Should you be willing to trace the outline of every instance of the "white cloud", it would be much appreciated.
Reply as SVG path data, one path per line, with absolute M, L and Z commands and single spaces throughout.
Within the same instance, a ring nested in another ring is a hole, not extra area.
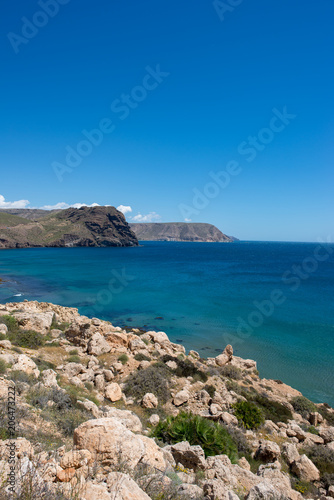
M 191 222 L 191 219 L 189 218 L 185 218 L 184 221 L 187 222 Z
M 152 222 L 161 220 L 161 216 L 155 212 L 150 212 L 149 214 L 143 215 L 139 213 L 136 216 L 132 217 L 132 221 L 135 222 Z
M 71 205 L 64 202 L 60 202 L 54 205 L 47 205 L 40 207 L 40 209 L 47 210 L 58 210 L 70 208 L 80 208 L 84 206 L 89 207 L 101 206 L 99 204 L 95 203 L 89 205 L 82 203 L 76 203 Z
M 124 215 L 128 213 L 131 213 L 132 211 L 132 210 L 131 206 L 128 206 L 120 205 L 117 207 L 117 211 L 118 210 L 124 214 Z
M 0 195 L 0 208 L 5 208 L 9 209 L 18 208 L 26 208 L 28 204 L 29 206 L 29 201 L 27 200 L 20 200 L 12 202 L 6 202 L 4 196 Z

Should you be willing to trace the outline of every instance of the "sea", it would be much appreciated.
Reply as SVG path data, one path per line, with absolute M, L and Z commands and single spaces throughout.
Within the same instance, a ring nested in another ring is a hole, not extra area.
M 154 242 L 140 242 L 140 247 L 118 248 L 49 248 L 0 250 L 0 303 L 19 302 L 25 299 L 49 302 L 78 308 L 81 314 L 111 321 L 114 325 L 166 332 L 171 341 L 183 344 L 187 351 L 191 349 L 198 351 L 202 357 L 212 357 L 222 352 L 227 344 L 233 345 L 235 355 L 256 360 L 261 377 L 281 380 L 297 389 L 314 402 L 325 402 L 334 407 L 334 246 L 329 243 L 254 242 L 241 241 L 232 243 Z

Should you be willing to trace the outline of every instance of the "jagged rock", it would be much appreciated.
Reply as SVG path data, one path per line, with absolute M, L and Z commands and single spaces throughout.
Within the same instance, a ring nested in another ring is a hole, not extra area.
M 148 418 L 148 422 L 153 426 L 157 426 L 160 421 L 160 419 L 159 415 L 155 414 L 154 414 L 152 415 L 151 415 L 149 419 Z
M 150 500 L 150 498 L 137 484 L 128 474 L 124 474 L 120 472 L 110 472 L 107 477 L 107 484 L 110 495 L 109 499 L 112 498 L 112 500 Z
M 143 349 L 145 350 L 147 346 L 146 345 L 137 335 L 136 337 L 131 339 L 129 343 L 129 347 L 131 351 L 133 351 Z
M 332 498 L 334 498 L 334 485 L 330 485 L 332 486 L 329 486 L 328 491 L 328 496 Z
M 134 413 L 128 410 L 122 410 L 112 407 L 104 407 L 100 409 L 103 417 L 111 418 L 115 418 L 121 422 L 126 428 L 133 432 L 142 432 L 142 424 L 138 416 Z
M 219 479 L 212 479 L 204 482 L 203 487 L 203 492 L 205 496 L 205 499 L 210 500 L 229 500 L 228 493 L 228 491 L 223 481 Z
M 116 331 L 113 331 L 106 334 L 105 338 L 111 347 L 112 350 L 115 350 L 116 348 L 121 346 L 128 347 L 128 337 L 126 333 L 124 333 Z
M 101 412 L 98 407 L 95 403 L 87 399 L 86 399 L 83 401 L 78 400 L 77 402 L 77 405 L 83 408 L 87 411 L 91 412 L 92 414 L 95 418 L 100 418 L 101 416 Z
M 6 325 L 4 324 L 0 324 L 0 333 L 6 335 L 8 331 L 8 329 Z
M 142 360 L 144 361 L 141 361 L 138 367 L 139 370 L 143 370 L 147 369 L 150 365 L 150 362 L 146 360 Z
M 73 477 L 74 477 L 75 473 L 75 469 L 73 468 L 65 468 L 67 469 L 62 469 L 57 472 L 57 479 L 61 482 L 70 482 Z
M 12 347 L 12 345 L 10 341 L 8 340 L 0 340 L 0 347 L 4 348 L 5 349 L 11 349 Z
M 324 441 L 326 444 L 334 441 L 334 427 L 319 427 L 319 433 L 320 437 L 324 439 Z
M 119 384 L 115 383 L 109 383 L 105 388 L 105 397 L 111 401 L 114 402 L 120 400 L 122 397 L 122 392 L 120 387 Z
M 286 432 L 289 437 L 298 437 L 296 438 L 300 441 L 304 441 L 306 439 L 306 435 L 304 431 L 300 428 L 300 426 L 294 423 L 290 423 L 289 427 Z
M 144 443 L 145 448 L 145 452 L 141 459 L 141 463 L 149 466 L 161 471 L 164 471 L 166 466 L 164 455 L 160 447 L 156 444 L 154 440 L 146 436 L 141 435 L 137 435 L 140 440 Z
M 141 405 L 145 408 L 157 408 L 158 404 L 158 400 L 156 396 L 154 394 L 150 393 L 146 393 L 142 399 Z
M 64 373 L 67 378 L 72 378 L 78 375 L 84 371 L 84 368 L 82 364 L 73 362 L 69 362 L 71 363 L 66 363 L 66 364 L 63 369 L 64 369 Z
M 184 484 L 180 485 L 177 491 L 178 495 L 184 496 L 186 499 L 195 500 L 202 496 L 203 494 L 203 490 L 198 486 L 194 484 Z
M 278 445 L 274 442 L 265 440 L 261 440 L 258 448 L 255 453 L 255 458 L 263 461 L 264 462 L 273 462 L 278 459 L 281 453 L 280 454 L 280 449 Z
M 191 446 L 188 441 L 184 441 L 179 443 L 165 447 L 164 449 L 171 452 L 176 463 L 180 463 L 186 468 L 197 470 L 202 470 L 206 468 L 205 455 L 203 449 L 197 445 Z
M 146 333 L 148 334 L 153 341 L 154 342 L 160 344 L 169 343 L 169 339 L 166 333 L 164 332 L 158 332 L 150 331 Z
M 334 451 L 334 441 L 326 444 L 327 448 L 333 451 Z
M 14 312 L 13 315 L 17 321 L 20 326 L 27 330 L 32 330 L 37 331 L 43 334 L 47 334 L 49 332 L 54 316 L 54 312 L 48 311 L 50 312 L 36 312 L 29 311 L 25 312 Z
M 107 485 L 104 483 L 96 484 L 91 481 L 87 481 L 89 482 L 86 482 L 82 489 L 80 493 L 80 500 L 111 500 L 112 497 L 108 491 Z
M 95 380 L 94 382 L 95 384 L 96 390 L 102 393 L 104 392 L 105 388 L 105 379 L 103 374 L 99 374 L 95 376 Z
M 178 366 L 176 362 L 171 360 L 170 360 L 166 362 L 166 367 L 167 365 L 170 369 L 175 370 L 176 370 Z
M 298 461 L 300 456 L 296 446 L 292 443 L 283 443 L 283 450 L 282 454 L 289 466 L 290 465 L 294 462 Z
M 291 469 L 301 480 L 310 482 L 312 481 L 316 481 L 320 479 L 320 474 L 318 469 L 313 463 L 306 455 L 302 455 L 299 459 L 292 464 Z
M 191 350 L 189 351 L 189 355 L 196 359 L 200 359 L 200 355 L 197 351 Z
M 190 398 L 190 393 L 186 390 L 181 390 L 174 396 L 173 400 L 173 404 L 178 407 L 179 406 L 180 406 L 187 402 Z
M 13 365 L 15 363 L 15 359 L 13 355 L 11 354 L 7 354 L 1 354 L 0 357 L 0 361 L 1 359 L 4 363 Z M 5 342 L 7 341 L 3 341 L 1 342 Z
M 63 334 L 62 330 L 56 329 L 52 329 L 50 332 L 51 337 L 54 339 L 56 339 L 62 336 Z
M 62 458 L 61 457 L 60 465 L 63 469 L 72 468 L 77 469 L 87 464 L 91 459 L 91 454 L 88 450 L 82 449 L 80 450 L 72 450 L 64 454 Z
M 220 417 L 223 422 L 227 425 L 238 425 L 238 421 L 237 417 L 234 416 L 236 415 L 233 415 L 227 412 L 223 412 Z
M 25 457 L 32 459 L 34 455 L 34 449 L 31 443 L 26 439 L 22 437 L 15 438 L 15 452 L 17 459 L 21 459 Z M 8 447 L 11 443 L 11 439 L 7 439 L 9 440 L 0 441 L 0 457 L 7 457 L 8 453 Z
M 274 434 L 279 432 L 279 428 L 275 423 L 270 420 L 265 420 L 264 425 L 263 423 L 263 428 L 266 432 L 270 434 Z
M 36 377 L 37 378 L 38 377 L 40 373 L 37 366 L 32 360 L 32 359 L 27 356 L 23 354 L 20 354 L 16 362 L 12 367 L 13 372 L 14 371 L 22 371 L 28 374 L 30 374 Z
M 59 387 L 58 385 L 57 378 L 57 374 L 54 370 L 50 369 L 46 370 L 44 370 L 41 374 L 41 380 L 44 386 L 50 388 L 55 387 Z
M 208 405 L 212 399 L 210 395 L 207 391 L 203 389 L 198 393 L 196 394 L 196 398 L 204 405 Z
M 230 360 L 229 356 L 227 354 L 223 353 L 215 357 L 215 363 L 219 366 L 221 367 L 226 365 Z
M 104 377 L 107 382 L 109 382 L 114 379 L 114 375 L 112 371 L 107 369 L 104 369 L 103 372 Z
M 115 467 L 124 462 L 131 468 L 135 467 L 145 453 L 145 447 L 143 442 L 134 434 L 130 431 L 116 418 L 100 418 L 95 420 L 90 420 L 80 425 L 74 432 L 74 443 L 77 449 L 88 449 L 92 455 L 92 459 L 107 465 L 111 465 Z
M 277 490 L 268 482 L 264 481 L 253 487 L 251 489 L 248 496 L 247 495 L 247 500 L 288 500 L 286 496 L 283 495 Z
M 316 426 L 320 423 L 324 422 L 323 421 L 323 418 L 321 414 L 318 412 L 311 412 L 309 416 L 309 421 L 311 425 Z
M 241 457 L 238 462 L 239 467 L 240 467 L 248 471 L 252 470 L 251 469 L 250 465 L 246 458 L 245 457 Z
M 87 349 L 89 354 L 99 356 L 103 354 L 107 353 L 111 351 L 111 347 L 110 345 L 100 333 L 95 333 L 91 338 L 88 343 Z

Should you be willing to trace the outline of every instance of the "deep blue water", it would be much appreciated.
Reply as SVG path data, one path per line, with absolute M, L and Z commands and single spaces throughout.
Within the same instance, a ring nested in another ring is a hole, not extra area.
M 186 348 L 198 350 L 203 357 L 217 355 L 228 342 L 232 344 L 237 355 L 257 360 L 261 377 L 280 379 L 302 391 L 305 395 L 316 402 L 326 401 L 334 407 L 334 245 L 326 244 L 292 243 L 240 242 L 231 244 L 160 242 L 143 242 L 139 248 L 73 248 L 2 250 L 0 254 L 0 276 L 8 281 L 0 286 L 0 301 L 38 300 L 78 307 L 80 313 L 103 318 L 121 326 L 141 327 L 165 331 L 172 341 L 184 344 Z M 254 302 L 262 309 L 261 314 Z

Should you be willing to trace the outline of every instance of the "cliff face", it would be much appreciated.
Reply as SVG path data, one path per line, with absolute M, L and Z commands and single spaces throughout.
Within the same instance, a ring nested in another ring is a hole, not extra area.
M 156 241 L 179 241 L 202 242 L 233 242 L 232 238 L 224 234 L 217 228 L 211 224 L 201 223 L 134 223 L 136 224 L 129 224 L 139 240 Z
M 139 245 L 136 236 L 126 221 L 123 214 L 113 207 L 83 207 L 79 209 L 71 208 L 64 210 L 49 213 L 45 216 L 36 220 L 31 220 L 27 217 L 23 218 L 4 212 L 0 212 L 0 248 L 56 247 L 70 247 L 83 246 L 96 247 L 119 246 L 134 246 Z

